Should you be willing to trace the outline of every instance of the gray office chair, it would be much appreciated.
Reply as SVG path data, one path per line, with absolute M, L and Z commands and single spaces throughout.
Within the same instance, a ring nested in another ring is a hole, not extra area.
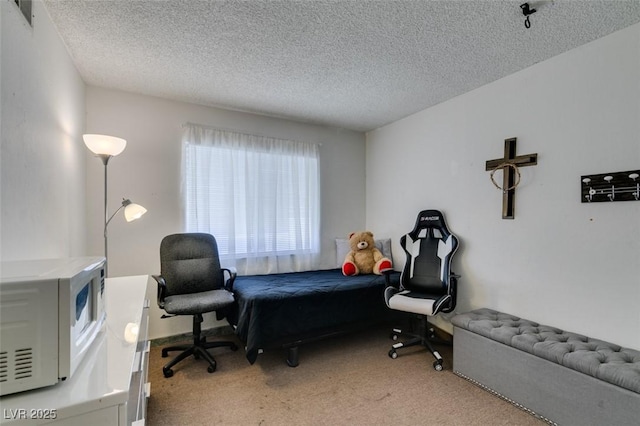
M 221 268 L 219 260 L 216 240 L 212 235 L 200 233 L 187 233 L 166 236 L 162 241 L 160 247 L 161 274 L 152 276 L 158 283 L 158 306 L 168 314 L 161 317 L 164 318 L 180 315 L 193 315 L 193 345 L 187 345 L 162 348 L 162 357 L 167 357 L 169 351 L 183 351 L 163 367 L 164 376 L 168 378 L 173 375 L 172 367 L 192 354 L 197 360 L 201 357 L 209 362 L 208 372 L 213 373 L 216 368 L 216 361 L 207 349 L 218 347 L 228 347 L 234 351 L 238 349 L 236 343 L 223 341 L 207 342 L 201 333 L 202 314 L 215 311 L 218 320 L 225 318 L 225 312 L 234 302 L 232 288 L 236 273 L 231 269 Z
M 439 210 L 424 210 L 419 213 L 413 230 L 401 238 L 400 243 L 406 255 L 406 263 L 401 274 L 399 288 L 388 286 L 385 290 L 385 301 L 388 307 L 395 310 L 416 314 L 421 320 L 421 333 L 417 335 L 403 332 L 399 329 L 393 329 L 391 336 L 393 340 L 397 340 L 401 334 L 408 334 L 413 338 L 405 342 L 394 344 L 388 355 L 393 359 L 397 358 L 397 349 L 417 345 L 425 345 L 435 358 L 433 365 L 437 371 L 441 371 L 443 360 L 438 351 L 432 346 L 430 341 L 437 340 L 434 330 L 428 324 L 427 317 L 436 315 L 441 312 L 451 312 L 455 308 L 456 300 L 457 275 L 451 272 L 450 265 L 458 246 L 458 240 L 447 228 L 444 217 Z

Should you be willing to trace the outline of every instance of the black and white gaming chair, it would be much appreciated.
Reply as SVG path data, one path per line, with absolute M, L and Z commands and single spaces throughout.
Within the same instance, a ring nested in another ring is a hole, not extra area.
M 435 332 L 428 326 L 427 317 L 443 312 L 450 312 L 455 308 L 457 276 L 450 271 L 451 261 L 458 247 L 458 240 L 447 228 L 443 214 L 437 210 L 424 210 L 419 213 L 413 230 L 401 238 L 400 243 L 406 255 L 406 263 L 401 274 L 399 288 L 389 286 L 385 290 L 385 300 L 388 307 L 395 310 L 416 314 L 421 318 L 423 328 L 421 335 L 410 335 L 414 338 L 403 343 L 395 343 L 388 354 L 393 359 L 397 358 L 397 349 L 421 344 L 427 347 L 436 359 L 433 365 L 437 371 L 441 371 L 443 360 L 439 353 L 433 347 L 429 341 L 435 339 Z M 402 333 L 401 329 L 393 329 L 391 337 L 396 341 Z

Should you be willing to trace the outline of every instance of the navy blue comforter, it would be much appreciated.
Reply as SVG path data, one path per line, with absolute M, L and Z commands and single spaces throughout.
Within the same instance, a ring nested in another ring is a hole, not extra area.
M 228 317 L 229 322 L 236 326 L 236 333 L 246 345 L 246 356 L 250 363 L 255 363 L 259 350 L 294 343 L 349 324 L 380 321 L 387 315 L 389 310 L 385 305 L 383 296 L 386 280 L 384 276 L 373 275 L 343 276 L 340 269 L 250 276 L 237 276 L 233 286 L 236 302 L 234 310 Z M 399 279 L 399 272 L 394 272 L 389 275 L 391 283 L 397 286 Z

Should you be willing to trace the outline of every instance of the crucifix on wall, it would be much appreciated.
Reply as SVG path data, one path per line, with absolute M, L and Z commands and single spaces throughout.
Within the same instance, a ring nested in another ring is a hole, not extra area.
M 517 138 L 512 138 L 504 140 L 504 154 L 503 158 L 486 161 L 486 171 L 491 171 L 491 180 L 496 187 L 501 190 L 503 194 L 502 211 L 502 219 L 514 219 L 515 191 L 520 181 L 520 176 L 519 167 L 531 166 L 537 164 L 537 153 L 516 156 L 516 142 Z M 493 178 L 493 174 L 502 168 L 503 176 L 503 180 L 502 187 L 498 185 Z

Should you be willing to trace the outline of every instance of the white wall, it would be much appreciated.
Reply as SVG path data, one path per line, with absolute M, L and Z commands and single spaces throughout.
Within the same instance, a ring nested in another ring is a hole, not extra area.
M 579 175 L 640 168 L 640 25 L 636 25 L 484 87 L 368 134 L 366 157 L 366 227 L 381 237 L 394 237 L 395 263 L 403 262 L 398 238 L 410 229 L 420 208 L 443 209 L 454 232 L 463 243 L 454 265 L 462 276 L 458 312 L 485 306 L 640 349 L 640 202 L 580 204 Z M 146 206 L 150 212 L 140 221 L 126 224 L 120 215 L 110 226 L 111 276 L 158 273 L 158 246 L 163 235 L 180 231 L 179 194 L 179 145 L 182 123 L 189 121 L 278 137 L 322 143 L 322 245 L 325 267 L 334 266 L 333 238 L 364 227 L 365 205 L 365 160 L 362 134 L 96 88 L 86 90 L 41 2 L 33 3 L 34 27 L 28 27 L 12 1 L 1 1 L 0 258 L 6 260 L 102 254 L 102 164 L 88 153 L 82 142 L 86 109 L 87 131 L 123 136 L 130 142 L 126 151 L 109 164 L 111 212 L 124 195 Z M 500 194 L 490 182 L 483 162 L 501 156 L 504 138 L 518 137 L 518 153 L 539 152 L 539 165 L 522 169 L 523 179 L 516 196 L 516 220 L 501 220 Z M 152 338 L 190 330 L 189 320 L 172 319 L 160 322 L 153 312 Z M 85 158 L 87 162 L 85 213 Z
M 67 257 L 85 255 L 85 236 L 84 145 L 81 137 L 84 127 L 84 85 L 41 2 L 33 2 L 33 28 L 29 26 L 13 1 L 2 1 L 0 5 L 1 23 L 1 97 L 0 238 L 1 244 L 0 259 L 7 260 Z
M 461 248 L 454 261 L 454 270 L 461 275 L 457 313 L 485 306 L 543 323 L 640 349 L 640 202 L 580 203 L 580 175 L 640 169 L 640 23 L 367 134 L 367 228 L 395 236 L 394 261 L 405 262 L 397 240 L 412 228 L 418 211 L 428 208 L 442 209 L 451 230 L 461 239 Z M 522 181 L 516 192 L 515 220 L 501 220 L 501 193 L 492 185 L 484 161 L 502 157 L 504 138 L 518 137 L 517 154 L 538 153 L 538 165 L 521 169 Z M 450 323 L 440 320 L 438 324 L 451 330 Z
M 94 87 L 87 87 L 87 132 L 107 134 L 124 138 L 129 142 L 124 152 L 109 161 L 109 211 L 114 212 L 123 196 L 148 208 L 148 213 L 138 221 L 126 223 L 122 215 L 117 216 L 109 225 L 109 276 L 118 276 L 160 273 L 159 246 L 163 237 L 171 233 L 182 232 L 180 186 L 180 175 L 182 123 L 191 122 L 268 136 L 322 144 L 320 148 L 322 200 L 321 223 L 322 268 L 335 268 L 335 237 L 345 237 L 351 231 L 362 229 L 365 223 L 365 139 L 362 133 L 312 125 L 263 116 L 212 108 Z M 103 195 L 103 167 L 101 161 L 87 154 L 88 247 L 91 254 L 103 254 L 102 226 L 104 218 Z M 150 337 L 154 338 L 191 331 L 191 318 L 159 319 L 161 313 L 155 305 L 155 287 L 148 290 L 152 301 Z M 212 313 L 203 327 L 222 325 L 214 322 Z

